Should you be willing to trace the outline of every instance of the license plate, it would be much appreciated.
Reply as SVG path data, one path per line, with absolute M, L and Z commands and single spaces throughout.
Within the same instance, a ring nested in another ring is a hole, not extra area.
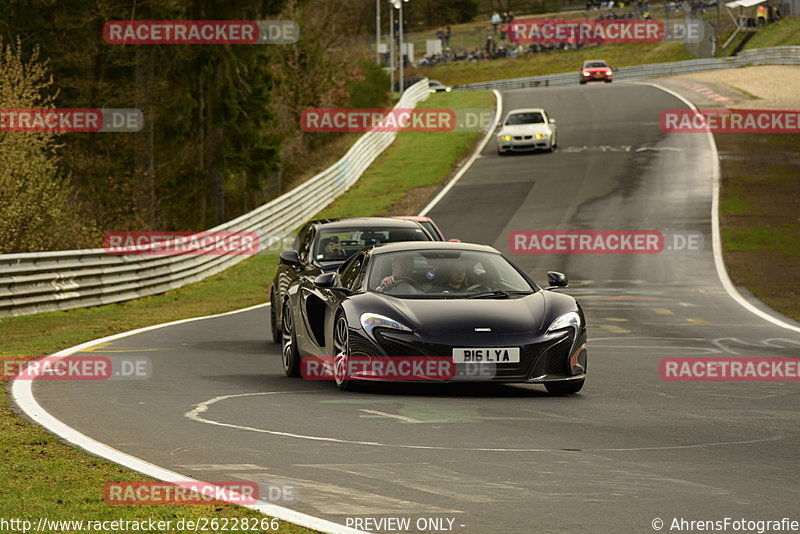
M 495 363 L 499 364 L 508 363 L 520 363 L 520 350 L 517 346 L 512 348 L 453 348 L 452 356 L 454 363 Z
M 602 78 L 603 76 L 603 74 L 595 74 L 594 77 L 597 78 Z

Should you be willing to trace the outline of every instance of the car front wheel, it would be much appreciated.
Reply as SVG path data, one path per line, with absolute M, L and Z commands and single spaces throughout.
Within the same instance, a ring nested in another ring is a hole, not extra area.
M 272 293 L 270 301 L 270 313 L 271 333 L 271 337 L 274 343 L 282 343 L 282 336 L 281 329 L 278 324 L 278 315 L 280 312 L 280 306 L 276 303 L 276 299 L 274 297 L 274 293 Z
M 295 335 L 293 322 L 293 317 L 291 309 L 287 302 L 283 307 L 283 316 L 281 332 L 282 346 L 282 363 L 285 374 L 290 377 L 300 377 L 300 358 Z
M 353 381 L 348 377 L 349 371 L 350 350 L 349 341 L 349 328 L 346 317 L 342 313 L 337 318 L 334 334 L 334 346 L 335 352 L 333 365 L 334 369 L 334 379 L 338 389 L 344 391 L 353 389 Z

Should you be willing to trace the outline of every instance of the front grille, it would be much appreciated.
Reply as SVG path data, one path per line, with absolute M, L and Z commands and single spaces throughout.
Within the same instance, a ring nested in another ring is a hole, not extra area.
M 514 139 L 517 140 L 528 140 L 532 139 L 532 136 L 530 135 L 527 135 L 523 136 L 514 136 Z
M 376 333 L 376 337 L 382 349 L 390 356 L 420 356 L 424 354 L 419 350 L 407 344 L 397 341 L 386 336 L 379 329 Z
M 570 350 L 572 343 L 572 334 L 565 339 L 556 344 L 547 351 L 547 359 L 545 371 L 548 374 L 568 375 L 572 373 L 569 364 Z

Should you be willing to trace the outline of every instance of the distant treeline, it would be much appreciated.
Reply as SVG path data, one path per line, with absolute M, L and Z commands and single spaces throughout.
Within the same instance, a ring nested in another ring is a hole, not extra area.
M 164 2 L 127 0 L 6 0 L 0 7 L 0 35 L 3 39 L 0 67 L 0 108 L 38 107 L 81 108 L 139 108 L 144 114 L 145 126 L 139 133 L 66 133 L 62 135 L 0 132 L 0 253 L 101 246 L 101 234 L 114 230 L 202 230 L 244 213 L 285 191 L 289 182 L 306 167 L 311 155 L 335 135 L 300 132 L 298 119 L 303 108 L 336 106 L 377 107 L 387 105 L 388 76 L 371 62 L 368 48 L 363 45 L 365 0 L 273 0 L 266 1 L 170 0 Z M 104 43 L 102 29 L 107 20 L 268 20 L 293 19 L 300 26 L 300 40 L 294 45 L 117 45 Z

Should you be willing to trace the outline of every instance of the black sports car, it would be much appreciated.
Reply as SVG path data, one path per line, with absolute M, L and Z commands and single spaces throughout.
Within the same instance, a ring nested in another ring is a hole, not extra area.
M 350 365 L 354 359 L 363 362 L 431 358 L 452 363 L 455 373 L 433 366 L 437 371 L 428 379 L 448 381 L 475 374 L 466 367 L 479 368 L 478 376 L 493 381 L 541 383 L 553 394 L 577 393 L 583 386 L 587 362 L 585 318 L 580 306 L 572 297 L 539 288 L 527 275 L 492 247 L 465 243 L 439 242 L 407 242 L 371 246 L 361 250 L 335 271 L 297 277 L 287 289 L 282 307 L 282 358 L 285 374 L 298 377 L 306 361 L 330 362 L 330 374 L 340 389 L 347 389 L 360 380 L 386 379 L 370 369 Z M 568 285 L 564 274 L 548 271 L 549 289 Z
M 369 245 L 380 243 L 402 241 L 427 241 L 441 239 L 417 221 L 394 218 L 371 217 L 324 219 L 311 221 L 305 224 L 298 233 L 291 250 L 280 253 L 280 262 L 272 284 L 270 293 L 272 338 L 274 342 L 279 343 L 281 339 L 281 313 L 287 287 L 300 276 L 313 278 L 325 271 L 335 270 L 356 252 Z

